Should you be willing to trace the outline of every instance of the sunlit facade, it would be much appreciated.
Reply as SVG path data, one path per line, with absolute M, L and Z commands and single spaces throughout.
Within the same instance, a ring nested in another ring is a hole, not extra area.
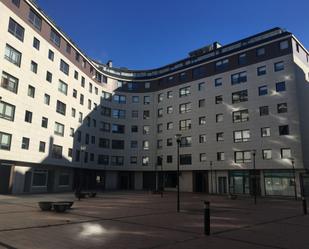
M 309 69 L 308 52 L 292 33 L 279 28 L 275 28 L 224 46 L 217 42 L 192 52 L 184 59 L 157 69 L 140 71 L 112 67 L 112 61 L 102 64 L 90 59 L 30 0 L 0 0 L 0 28 L 2 32 L 0 39 L 1 76 L 0 99 L 0 193 L 52 192 L 69 191 L 82 182 L 83 188 L 95 189 L 152 189 L 164 185 L 165 190 L 174 190 L 176 186 L 177 151 L 176 134 L 181 134 L 179 153 L 180 174 L 180 187 L 181 191 L 245 195 L 254 194 L 272 196 L 301 196 L 301 187 L 306 185 L 306 169 L 308 164 L 309 144 L 309 115 L 306 109 L 309 99 L 308 73 Z

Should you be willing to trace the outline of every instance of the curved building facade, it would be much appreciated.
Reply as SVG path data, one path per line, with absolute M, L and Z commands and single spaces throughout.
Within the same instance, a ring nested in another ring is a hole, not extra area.
M 181 138 L 179 152 L 180 174 L 180 190 L 226 194 L 256 194 L 271 196 L 300 196 L 307 188 L 307 175 L 309 148 L 309 134 L 306 128 L 309 124 L 309 116 L 306 109 L 309 95 L 308 75 L 309 69 L 308 52 L 293 34 L 280 28 L 275 28 L 223 46 L 217 42 L 192 52 L 184 59 L 157 69 L 140 71 L 113 67 L 111 62 L 102 64 L 88 58 L 45 14 L 35 3 L 29 0 L 0 0 L 0 27 L 3 32 L 0 38 L 1 77 L 0 98 L 0 193 L 13 193 L 68 191 L 81 183 L 84 188 L 115 189 L 153 189 L 162 185 L 172 191 L 176 186 L 177 151 L 176 134 L 180 134 Z

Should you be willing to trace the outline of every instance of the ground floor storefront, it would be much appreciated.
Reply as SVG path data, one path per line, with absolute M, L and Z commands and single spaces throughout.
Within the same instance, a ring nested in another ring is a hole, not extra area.
M 60 192 L 71 191 L 80 187 L 85 190 L 96 190 L 100 191 L 109 190 L 148 190 L 150 191 L 163 189 L 167 191 L 175 191 L 177 188 L 177 171 L 111 171 L 84 169 L 43 165 L 20 165 L 0 162 L 0 194 L 40 193 L 45 192 Z M 213 170 L 181 171 L 179 177 L 179 184 L 181 192 L 197 192 L 213 194 L 232 195 L 245 195 L 270 196 L 300 197 L 303 195 L 309 196 L 309 174 L 304 170 L 292 170 L 278 169 L 276 170 Z

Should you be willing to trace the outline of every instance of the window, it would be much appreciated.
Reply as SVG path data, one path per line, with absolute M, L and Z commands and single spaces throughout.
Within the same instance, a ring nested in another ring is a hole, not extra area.
M 84 87 L 85 87 L 85 79 L 82 75 L 81 80 L 81 86 Z M 110 96 L 111 96 L 111 95 L 110 94 Z
M 276 92 L 281 92 L 286 91 L 286 87 L 285 82 L 278 82 L 280 83 L 276 83 Z
M 18 39 L 23 42 L 24 38 L 24 28 L 11 18 L 10 17 L 9 23 L 8 32 L 15 36 Z
M 35 187 L 43 187 L 47 186 L 48 172 L 47 170 L 35 170 L 33 171 L 32 180 L 32 186 Z
M 102 111 L 101 109 L 101 113 L 103 116 L 110 117 L 111 115 L 111 108 L 102 106 L 101 107 Z
M 76 115 L 76 110 L 77 109 L 73 108 L 71 110 L 71 115 L 74 119 Z
M 215 80 L 215 87 L 222 86 L 223 80 L 222 82 L 222 78 L 218 78 L 216 79 Z
M 148 140 L 144 140 L 143 143 L 143 150 L 149 150 L 149 141 Z
M 272 150 L 270 149 L 263 149 L 262 152 L 262 156 L 264 160 L 268 160 L 272 159 Z
M 223 122 L 224 118 L 223 114 L 221 112 L 220 114 L 216 114 L 216 121 L 217 123 L 222 122 Z
M 41 126 L 41 127 L 46 128 L 48 127 L 48 118 L 44 117 L 42 117 Z
M 265 127 L 261 128 L 261 137 L 269 137 L 270 135 L 270 127 Z
M 75 134 L 74 128 L 70 128 L 70 136 L 73 137 L 74 137 L 74 132 Z
M 247 82 L 247 73 L 245 72 L 241 72 L 239 73 L 238 73 L 231 75 L 231 84 L 233 85 L 242 83 Z
M 218 104 L 222 104 L 223 100 L 223 96 L 221 95 L 217 96 L 215 98 L 215 103 Z
M 235 163 L 244 163 L 251 162 L 251 158 L 252 152 L 250 151 L 237 151 L 234 153 L 234 157 Z
M 17 93 L 18 87 L 18 79 L 10 75 L 5 72 L 3 72 L 2 75 L 1 83 L 1 87 L 12 92 Z
M 25 113 L 25 122 L 27 122 L 31 123 L 32 121 L 32 112 L 26 110 Z
M 173 92 L 172 91 L 168 91 L 167 94 L 167 98 L 169 99 L 173 97 Z
M 190 86 L 188 87 L 180 88 L 179 91 L 179 97 L 182 97 L 190 95 Z
M 150 133 L 150 126 L 148 125 L 144 125 L 143 128 L 143 134 L 146 135 Z
M 258 88 L 259 96 L 263 96 L 268 94 L 268 90 L 267 85 L 262 85 L 264 86 L 261 86 Z
M 47 81 L 51 83 L 52 81 L 52 73 L 48 71 L 46 73 L 46 81 Z
M 206 134 L 203 134 L 199 136 L 199 143 L 206 143 Z
M 112 146 L 112 149 L 116 149 L 123 150 L 124 148 L 124 141 L 122 140 L 112 140 L 112 144 L 111 142 Z
M 172 155 L 167 155 L 166 159 L 166 163 L 172 163 L 173 162 L 173 158 Z
M 150 118 L 150 111 L 148 110 L 144 110 L 143 113 L 143 119 L 146 120 Z
M 165 94 L 161 93 L 159 94 L 158 95 L 158 103 L 162 102 L 164 97 L 164 95 Z
M 289 135 L 289 126 L 287 125 L 283 125 L 279 126 L 279 134 L 280 136 L 285 135 Z
M 55 30 L 51 29 L 50 35 L 50 39 L 56 46 L 60 47 L 61 42 L 61 38 L 60 36 Z
M 57 101 L 56 108 L 56 112 L 61 113 L 59 114 L 65 115 L 66 113 L 66 104 L 65 104 L 62 102 L 58 100 Z
M 139 96 L 132 96 L 132 103 L 139 103 Z
M 41 29 L 42 23 L 42 19 L 33 11 L 35 10 L 30 9 L 29 15 L 29 19 L 30 23 L 32 23 L 36 29 L 40 31 Z
M 261 48 L 257 48 L 256 51 L 256 55 L 257 57 L 265 55 L 265 48 L 263 47 L 259 47 Z
M 138 142 L 136 140 L 132 140 L 131 143 L 131 148 L 138 148 Z
M 100 138 L 99 141 L 99 147 L 102 148 L 110 148 L 110 140 L 105 138 Z
M 27 93 L 29 97 L 30 97 L 34 98 L 35 96 L 35 88 L 33 86 L 29 85 L 28 86 L 28 93 Z
M 259 106 L 260 116 L 265 116 L 269 115 L 269 107 L 267 106 L 261 106 L 260 108 Z
M 39 144 L 39 152 L 43 152 L 44 154 L 45 151 L 46 143 L 42 141 L 40 141 Z
M 185 137 L 181 137 L 180 142 L 180 147 L 191 147 L 192 145 L 192 138 L 191 136 L 187 136 Z
M 236 123 L 249 121 L 249 116 L 248 109 L 246 109 L 242 110 L 236 111 L 232 113 L 233 123 Z
M 242 53 L 244 54 L 240 54 L 238 57 L 238 64 L 241 65 L 245 65 L 247 60 L 246 59 L 246 53 Z
M 134 119 L 138 118 L 138 111 L 136 110 L 132 110 L 131 116 L 133 117 L 131 118 L 136 118 Z
M 101 123 L 101 127 L 103 128 L 99 129 L 105 132 L 110 132 L 111 128 L 110 123 L 102 122 Z
M 200 162 L 205 162 L 206 160 L 206 153 L 200 153 Z
M 74 79 L 78 80 L 79 73 L 78 75 L 78 73 L 75 69 L 74 74 Z
M 216 141 L 224 141 L 224 133 L 222 132 L 218 132 L 220 133 L 216 133 Z
M 54 52 L 51 50 L 49 50 L 48 54 L 48 58 L 49 60 L 54 61 Z
M 167 109 L 167 114 L 172 114 L 173 112 L 173 107 L 172 106 L 168 106 Z
M 185 113 L 191 112 L 192 108 L 192 106 L 191 102 L 187 102 L 189 103 L 180 104 L 179 107 L 179 112 L 180 114 Z
M 30 70 L 34 73 L 37 73 L 38 68 L 38 64 L 36 62 L 32 61 L 31 62 L 31 66 Z
M 285 41 L 281 41 L 279 45 L 280 49 L 280 50 L 284 50 L 288 48 L 289 46 L 289 44 L 287 40 L 283 40 Z
M 82 94 L 80 94 L 80 104 L 83 105 L 84 103 L 84 95 Z
M 148 166 L 149 164 L 149 157 L 147 156 L 143 156 L 142 159 L 142 166 Z
M 281 104 L 277 104 L 277 112 L 280 113 L 286 113 L 288 111 L 287 107 L 287 103 L 279 103 Z
M 64 125 L 60 123 L 56 122 L 55 123 L 54 133 L 55 135 L 64 136 Z
M 179 159 L 180 161 L 180 165 L 191 165 L 192 163 L 192 158 L 191 154 L 181 154 Z
M 225 157 L 224 152 L 217 152 L 217 161 L 224 161 Z
M 266 66 L 260 66 L 262 67 L 258 67 L 257 70 L 257 76 L 267 75 L 266 74 Z
M 126 96 L 122 95 L 114 95 L 113 98 L 113 100 L 115 103 L 124 104 L 126 103 Z
M 101 165 L 108 165 L 109 163 L 109 156 L 107 155 L 98 155 L 98 164 Z M 115 164 L 117 163 L 114 156 L 113 158 L 112 156 L 113 162 Z
M 133 164 L 137 164 L 137 157 L 135 156 L 131 156 L 130 159 L 130 163 Z
M 92 103 L 90 99 L 88 99 L 88 109 L 91 110 L 91 105 Z
M 60 72 L 61 70 L 64 74 L 69 75 L 69 65 L 61 59 L 60 62 Z
M 220 60 L 215 63 L 215 69 L 218 70 L 223 70 L 228 68 L 229 60 L 227 59 L 222 59 L 224 60 Z
M 76 50 L 75 57 L 75 59 L 78 63 L 80 60 L 80 55 Z
M 205 125 L 206 123 L 206 117 L 204 116 L 200 117 L 199 118 L 199 125 Z
M 198 84 L 198 91 L 204 91 L 205 89 L 205 84 L 206 83 L 202 82 Z
M 240 131 L 234 131 L 234 141 L 235 143 L 244 142 L 250 141 L 250 130 L 242 130 Z
M 150 83 L 148 82 L 146 82 L 144 86 L 146 88 L 144 89 L 149 89 L 150 87 Z
M 34 36 L 33 43 L 33 47 L 38 50 L 39 50 L 40 46 L 40 41 L 36 38 Z
M 6 43 L 5 54 L 5 59 L 9 61 L 19 67 L 20 67 L 22 54 L 18 51 L 12 47 L 7 44 Z
M 12 0 L 12 2 L 15 6 L 19 8 L 20 4 L 20 0 Z
M 138 132 L 138 126 L 136 125 L 132 125 L 131 128 L 131 132 L 134 132 L 132 133 L 137 132 Z
M 125 110 L 113 109 L 112 112 L 112 117 L 115 118 L 120 119 L 124 119 L 126 115 L 126 114 Z
M 59 79 L 58 90 L 58 91 L 66 95 L 67 95 L 68 85 L 64 82 L 60 80 Z
M 287 148 L 282 148 L 281 151 L 281 158 L 284 159 L 290 159 L 291 157 L 291 149 Z
M 112 124 L 111 129 L 112 133 L 124 134 L 125 132 L 125 126 L 123 125 L 116 124 Z
M 163 124 L 157 124 L 157 132 L 159 133 L 163 132 Z
M 172 146 L 173 144 L 173 139 L 171 138 L 169 138 L 166 140 L 167 142 L 166 146 L 167 145 L 168 146 Z
M 199 108 L 204 107 L 205 107 L 205 99 L 200 99 L 199 102 Z
M 198 67 L 197 67 L 192 70 L 192 74 L 194 79 L 200 78 L 204 76 L 205 76 L 206 72 L 206 67 L 204 66 L 200 66 Z
M 23 137 L 22 139 L 22 143 L 21 148 L 27 150 L 29 149 L 30 139 L 26 137 Z
M 232 103 L 235 104 L 233 103 L 238 103 L 248 101 L 248 92 L 247 90 L 244 90 L 240 91 L 232 93 Z
M 186 119 L 188 120 L 180 120 L 179 123 L 179 130 L 187 130 L 191 129 L 191 119 Z
M 59 183 L 58 181 L 59 186 L 69 186 L 70 182 L 70 175 L 66 173 L 60 173 L 59 176 Z M 73 149 L 69 149 L 69 151 L 71 150 L 71 153 L 68 153 L 69 157 L 72 157 L 72 150 Z
M 144 105 L 149 105 L 150 103 L 150 96 L 144 96 Z
M 11 141 L 12 135 L 7 133 L 1 132 L 0 133 L 0 150 L 8 150 L 9 152 L 11 145 Z
M 61 159 L 62 157 L 62 153 L 63 147 L 58 145 L 53 144 L 52 147 L 52 151 L 51 155 L 52 153 L 51 157 L 57 159 Z
M 0 118 L 5 119 L 10 121 L 14 121 L 15 110 L 15 106 L 5 102 L 1 101 L 0 102 Z
M 274 70 L 275 72 L 284 70 L 284 63 L 285 62 L 281 61 L 274 64 Z
M 183 72 L 179 74 L 179 79 L 182 83 L 183 82 L 187 80 L 187 73 L 185 72 Z

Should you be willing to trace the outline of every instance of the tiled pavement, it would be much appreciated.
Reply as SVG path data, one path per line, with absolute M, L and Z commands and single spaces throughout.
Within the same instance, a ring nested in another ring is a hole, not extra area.
M 52 212 L 43 212 L 38 209 L 37 202 L 43 200 L 74 200 L 73 193 L 59 194 L 13 196 L 0 196 L 0 249 L 28 248 L 32 249 L 41 248 L 61 249 L 71 248 L 77 249 L 81 248 L 144 249 L 158 249 L 229 248 L 245 249 L 249 248 L 258 249 L 274 248 L 287 249 L 309 249 L 309 216 L 302 216 L 301 201 L 289 200 L 258 199 L 258 203 L 254 206 L 252 199 L 247 198 L 232 200 L 219 196 L 210 196 L 194 194 L 181 194 L 181 213 L 175 213 L 176 197 L 174 193 L 165 193 L 163 197 L 145 192 L 108 192 L 99 194 L 97 198 L 76 200 L 72 210 L 63 214 Z M 203 231 L 203 205 L 202 200 L 209 200 L 211 204 L 211 236 L 204 236 Z

